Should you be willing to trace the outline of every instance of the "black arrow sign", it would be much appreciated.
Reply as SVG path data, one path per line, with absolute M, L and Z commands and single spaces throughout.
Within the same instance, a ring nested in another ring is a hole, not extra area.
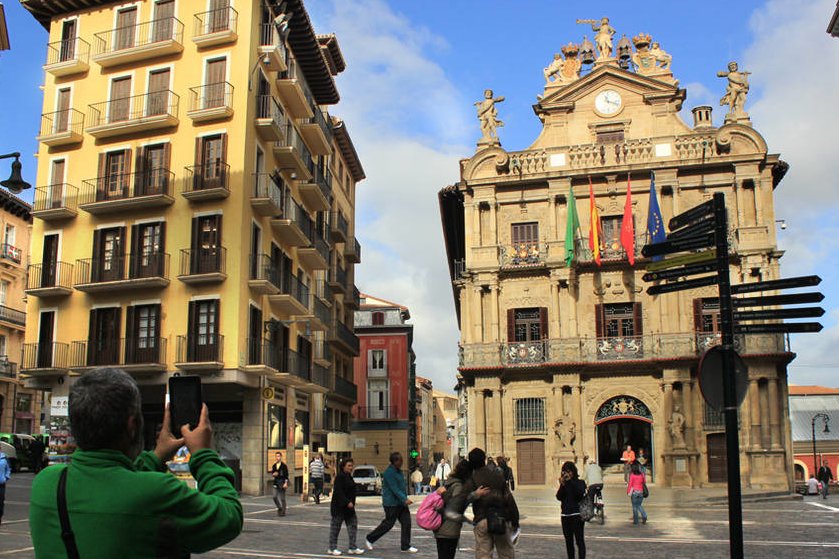
M 814 275 L 809 276 L 805 276 L 751 283 L 736 285 L 731 285 L 731 293 L 736 294 L 770 290 L 788 289 L 802 287 L 808 287 L 818 285 L 821 281 L 821 277 Z
M 708 247 L 714 244 L 714 234 L 710 233 L 704 235 L 680 239 L 645 245 L 642 249 L 642 255 L 646 257 L 654 256 Z
M 733 312 L 734 321 L 755 320 L 767 320 L 797 318 L 811 318 L 823 316 L 825 312 L 823 308 L 819 307 L 805 307 L 801 308 L 795 308 L 767 310 L 745 311 Z
M 710 218 L 702 220 L 682 229 L 680 229 L 667 235 L 666 240 L 674 240 L 692 236 L 696 236 L 714 231 L 715 225 L 715 221 L 712 216 Z
M 649 272 L 643 275 L 642 279 L 647 282 L 660 280 L 671 279 L 692 275 L 717 271 L 717 265 L 715 261 L 710 263 L 689 265 L 680 268 L 664 270 L 655 272 Z
M 671 231 L 682 227 L 707 215 L 711 214 L 714 208 L 713 204 L 713 200 L 709 200 L 674 217 L 669 221 L 669 228 Z
M 732 299 L 733 305 L 738 308 L 742 307 L 765 306 L 771 306 L 793 304 L 818 303 L 824 299 L 824 295 L 819 292 L 814 292 L 810 293 L 806 293 L 771 296 L 757 296 L 738 298 Z
M 713 285 L 718 283 L 718 276 L 715 275 L 677 282 L 651 286 L 646 290 L 649 295 L 656 295 L 660 294 Z
M 823 326 L 817 322 L 801 322 L 797 323 L 765 324 L 747 324 L 735 325 L 735 333 L 747 334 L 770 333 L 805 333 L 818 332 L 822 330 Z

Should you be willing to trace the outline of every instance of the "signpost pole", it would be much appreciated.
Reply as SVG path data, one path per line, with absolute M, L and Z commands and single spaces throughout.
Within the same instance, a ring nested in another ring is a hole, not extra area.
M 723 357 L 724 407 L 727 459 L 728 504 L 730 543 L 730 558 L 735 559 L 744 558 L 741 494 L 740 465 L 734 356 L 734 325 L 729 266 L 725 197 L 723 193 L 715 193 L 713 198 L 715 222 L 715 238 L 719 285 L 720 313 Z

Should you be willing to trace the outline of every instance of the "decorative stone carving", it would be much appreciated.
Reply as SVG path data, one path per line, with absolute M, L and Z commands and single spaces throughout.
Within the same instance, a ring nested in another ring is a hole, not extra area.
M 675 405 L 669 422 L 669 429 L 673 446 L 673 448 L 678 449 L 686 448 L 685 438 L 684 438 L 686 418 L 680 411 L 680 406 Z
M 623 417 L 627 416 L 636 417 L 652 420 L 652 413 L 646 404 L 640 400 L 631 396 L 625 395 L 621 395 L 610 399 L 599 408 L 595 416 L 595 422 L 604 419 L 616 416 Z
M 578 56 L 580 50 L 578 46 L 569 42 L 567 45 L 562 47 L 561 50 L 564 60 L 558 53 L 554 55 L 554 59 L 543 71 L 547 85 L 554 84 L 565 84 L 573 82 L 579 78 L 582 63 Z
M 497 128 L 503 126 L 503 122 L 498 119 L 498 114 L 496 104 L 505 101 L 504 96 L 493 97 L 493 92 L 490 88 L 484 91 L 484 99 L 473 104 L 477 107 L 477 114 L 480 124 L 482 136 L 478 142 L 478 146 L 501 145 L 497 133 Z
M 596 33 L 594 38 L 598 51 L 597 62 L 605 61 L 613 58 L 613 37 L 616 32 L 614 28 L 610 26 L 608 17 L 604 17 L 599 20 L 589 19 L 585 20 L 581 19 L 576 20 L 578 24 L 590 24 L 594 32 Z
M 571 449 L 576 438 L 576 424 L 569 416 L 565 416 L 556 419 L 554 423 L 554 432 L 558 439 L 562 449 Z
M 655 77 L 658 79 L 664 79 L 668 81 L 672 81 L 672 76 L 670 68 L 672 61 L 672 56 L 663 50 L 658 42 L 653 42 L 651 35 L 645 33 L 641 33 L 633 37 L 633 42 L 637 50 L 631 55 L 631 59 L 636 72 L 641 75 Z
M 748 76 L 752 72 L 743 72 L 739 71 L 737 62 L 733 61 L 728 64 L 728 70 L 716 72 L 718 77 L 725 77 L 728 81 L 725 95 L 720 99 L 720 106 L 729 105 L 729 112 L 724 119 L 726 123 L 733 122 L 748 121 L 748 115 L 744 109 L 746 98 L 749 91 L 749 85 Z

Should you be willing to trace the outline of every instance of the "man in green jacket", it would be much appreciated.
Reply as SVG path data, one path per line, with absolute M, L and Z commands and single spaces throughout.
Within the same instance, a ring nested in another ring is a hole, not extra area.
M 163 425 L 153 452 L 142 452 L 142 419 L 140 394 L 134 379 L 124 371 L 105 368 L 85 373 L 72 387 L 69 398 L 70 423 L 78 448 L 66 470 L 66 499 L 69 522 L 80 557 L 85 559 L 142 558 L 174 558 L 208 551 L 230 542 L 240 534 L 243 523 L 243 511 L 233 484 L 234 474 L 211 448 L 212 434 L 207 407 L 203 406 L 199 423 L 194 430 L 185 425 L 181 427 L 181 439 L 171 434 L 168 406 L 164 411 Z M 34 480 L 31 493 L 29 525 L 37 559 L 68 558 L 58 513 L 57 489 L 64 466 L 53 466 L 42 471 Z M 191 452 L 190 470 L 198 483 L 198 490 L 191 489 L 167 471 L 165 464 L 184 443 Z

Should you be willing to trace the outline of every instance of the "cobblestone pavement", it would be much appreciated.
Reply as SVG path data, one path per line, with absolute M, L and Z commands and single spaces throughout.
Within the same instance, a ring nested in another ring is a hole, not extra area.
M 607 519 L 604 526 L 588 524 L 585 529 L 589 557 L 665 559 L 728 557 L 727 509 L 724 504 L 707 504 L 704 499 L 709 492 L 700 490 L 679 493 L 651 488 L 652 496 L 645 505 L 649 516 L 648 525 L 632 526 L 630 506 L 620 487 L 607 487 L 605 491 Z M 746 558 L 777 558 L 782 557 L 839 558 L 839 499 L 838 495 L 825 500 L 809 497 L 802 500 L 784 500 L 744 504 L 744 523 Z M 328 500 L 319 505 L 303 503 L 291 496 L 289 515 L 279 519 L 269 497 L 242 499 L 246 517 L 243 533 L 229 545 L 201 556 L 208 558 L 326 559 L 329 512 Z M 516 491 L 522 513 L 522 537 L 515 551 L 521 557 L 564 558 L 564 542 L 558 520 L 558 507 L 549 488 L 542 491 Z M 12 478 L 7 488 L 6 511 L 0 531 L 0 557 L 34 558 L 27 524 L 28 498 L 31 475 L 23 473 Z M 383 517 L 379 497 L 361 497 L 358 504 L 359 522 L 359 542 Z M 370 559 L 400 558 L 398 525 L 362 557 Z M 418 559 L 436 558 L 436 548 L 431 534 L 413 525 L 412 544 L 419 548 Z M 474 540 L 470 531 L 465 530 L 461 539 L 458 557 L 464 559 L 474 557 Z M 343 530 L 338 546 L 346 552 L 347 536 Z

